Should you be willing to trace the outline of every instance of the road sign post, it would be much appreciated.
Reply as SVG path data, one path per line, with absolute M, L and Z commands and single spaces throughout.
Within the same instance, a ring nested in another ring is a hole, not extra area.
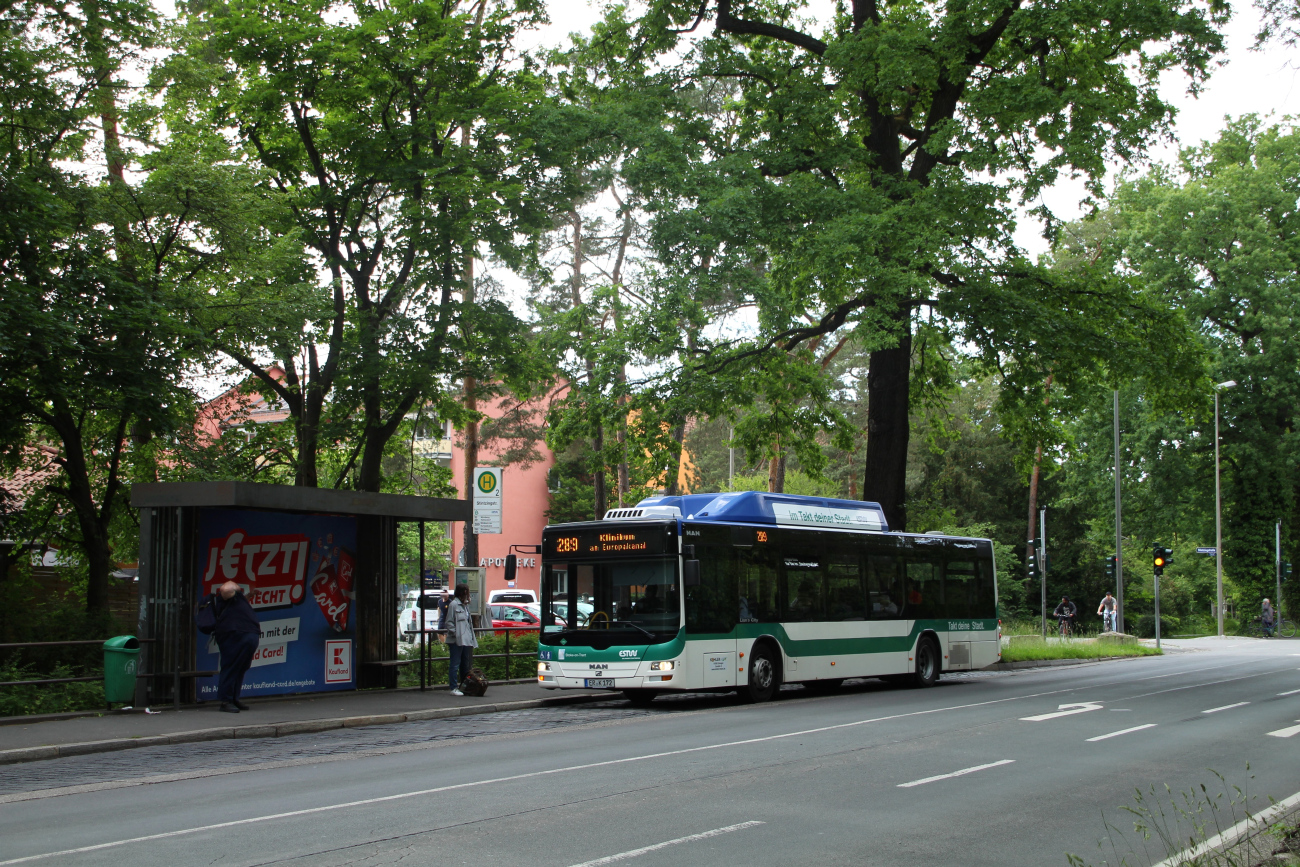
M 473 489 L 473 531 L 477 534 L 500 534 L 502 530 L 502 483 L 503 469 L 495 467 L 481 467 L 474 470 Z

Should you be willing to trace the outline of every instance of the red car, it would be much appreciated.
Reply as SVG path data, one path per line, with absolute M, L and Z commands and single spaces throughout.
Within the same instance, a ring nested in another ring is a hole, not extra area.
M 488 611 L 492 621 L 492 626 L 497 635 L 504 635 L 506 630 L 540 631 L 540 616 L 524 604 L 496 604 L 488 606 Z M 563 622 L 557 617 L 557 622 L 562 626 Z

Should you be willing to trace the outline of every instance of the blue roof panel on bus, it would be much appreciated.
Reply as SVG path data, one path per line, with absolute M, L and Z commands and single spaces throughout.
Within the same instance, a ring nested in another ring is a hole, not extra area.
M 889 527 L 881 506 L 874 502 L 747 491 L 706 494 L 651 497 L 637 504 L 639 508 L 655 506 L 679 509 L 681 518 L 710 521 L 880 531 L 888 531 Z

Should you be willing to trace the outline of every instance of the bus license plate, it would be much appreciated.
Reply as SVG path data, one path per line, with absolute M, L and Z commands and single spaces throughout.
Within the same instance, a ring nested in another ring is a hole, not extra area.
M 615 688 L 615 680 L 612 678 L 587 678 L 584 683 L 586 688 Z

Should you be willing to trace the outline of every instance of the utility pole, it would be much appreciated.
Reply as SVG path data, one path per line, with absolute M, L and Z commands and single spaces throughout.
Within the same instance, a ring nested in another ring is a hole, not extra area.
M 1042 603 L 1044 636 L 1046 632 L 1047 577 L 1046 538 L 1046 507 L 1040 509 L 1039 514 L 1038 564 L 1040 573 L 1040 589 Z
M 1121 474 L 1120 451 L 1119 390 L 1114 390 L 1113 395 L 1114 471 L 1115 529 L 1116 615 L 1116 630 L 1121 633 L 1125 633 L 1124 614 L 1124 592 L 1122 558 Z
M 1276 611 L 1275 622 L 1280 625 L 1282 614 L 1281 608 L 1282 596 L 1281 581 L 1282 583 L 1282 565 L 1280 535 L 1281 521 L 1278 521 L 1275 526 L 1275 570 L 1276 584 L 1275 607 Z

